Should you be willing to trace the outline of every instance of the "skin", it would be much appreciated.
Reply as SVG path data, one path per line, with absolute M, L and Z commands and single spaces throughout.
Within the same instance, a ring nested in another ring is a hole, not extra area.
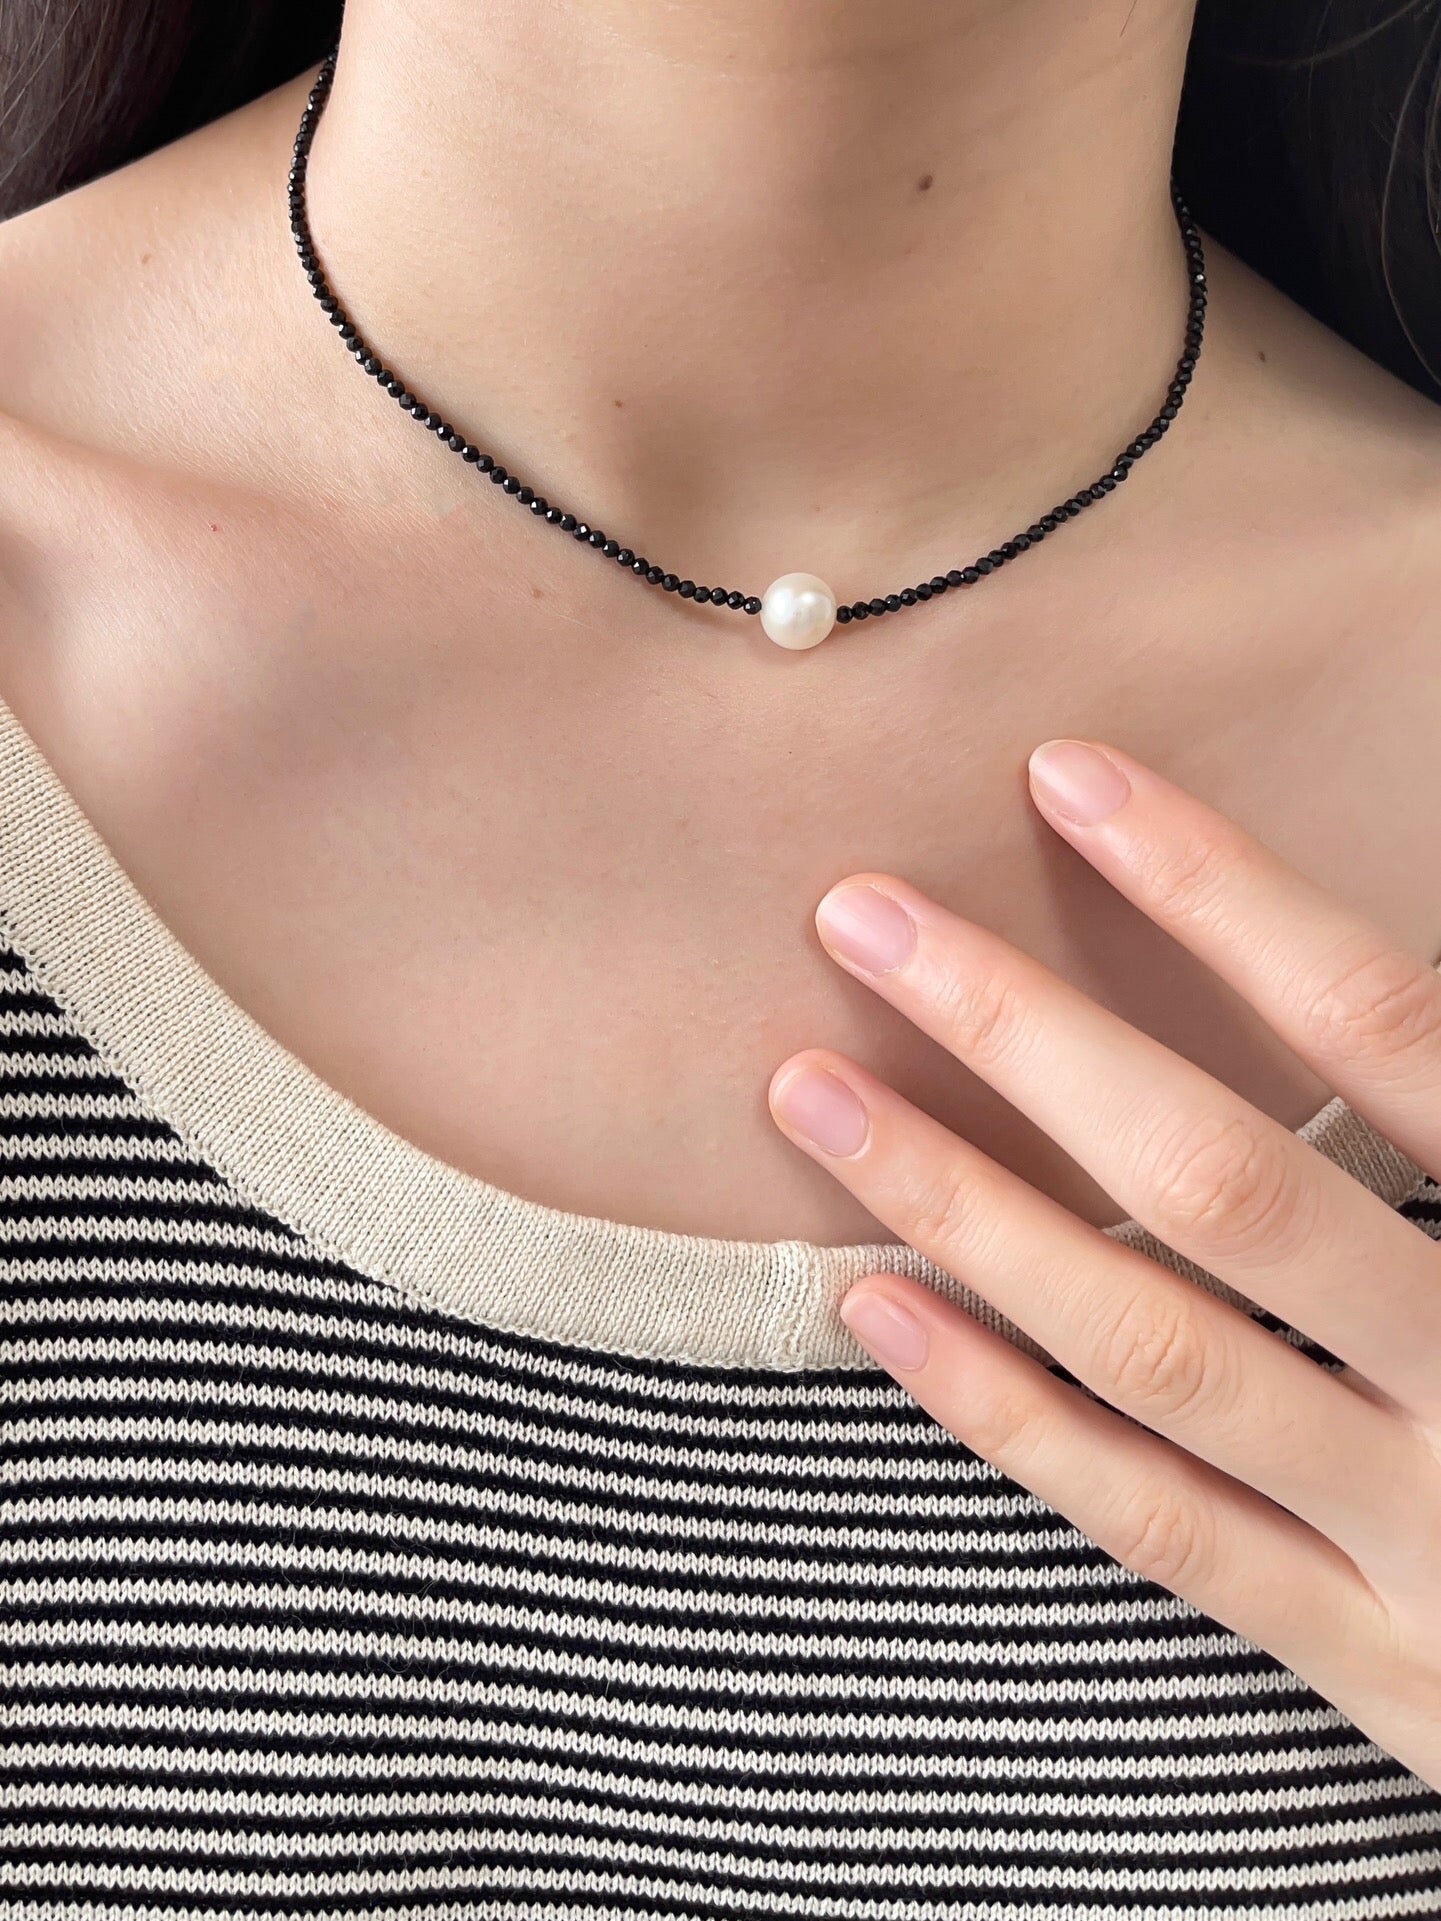
M 817 1241 L 910 1238 L 989 1295 L 1092 1390 L 1088 1396 L 904 1281 L 867 1279 L 844 1308 L 858 1336 L 920 1324 L 898 1375 L 933 1415 L 1135 1567 L 1270 1649 L 1438 1786 L 1438 1250 L 1290 1136 L 1336 1087 L 1435 1172 L 1441 1150 L 1437 989 L 1420 964 L 1441 954 L 1439 417 L 1212 245 L 1209 338 L 1181 423 L 1120 493 L 983 589 L 783 657 L 749 624 L 649 595 L 500 501 L 358 376 L 310 301 L 285 230 L 283 180 L 309 73 L 234 116 L 0 229 L 0 688 L 164 919 L 233 997 L 321 1076 L 427 1151 L 539 1201 L 689 1232 Z M 708 0 L 557 0 L 458 8 L 448 0 L 349 0 L 339 73 L 311 163 L 314 228 L 342 296 L 385 354 L 516 471 L 695 577 L 750 586 L 804 567 L 852 598 L 969 559 L 1095 474 L 1153 412 L 1178 351 L 1184 298 L 1165 177 L 1190 15 L 1182 0 Z M 826 961 L 809 906 L 846 873 L 883 889 L 915 919 L 918 958 L 878 977 Z M 1091 829 L 1022 807 L 1028 753 L 1047 735 L 1113 741 L 1133 798 Z M 1347 1360 L 1334 1377 L 1094 1232 L 1128 1212 Z M 863 1136 L 848 1154 L 797 1153 L 771 1119 L 806 1059 L 863 1099 Z
M 1018 949 L 889 875 L 857 874 L 822 900 L 816 922 L 831 956 L 1042 1126 L 1161 1239 L 1328 1349 L 1343 1365 L 1322 1368 L 1229 1304 L 1097 1232 L 942 1127 L 846 1057 L 816 1048 L 784 1063 L 770 1086 L 776 1122 L 897 1233 L 990 1298 L 1081 1383 L 1075 1386 L 919 1284 L 891 1274 L 863 1278 L 841 1304 L 846 1323 L 940 1423 L 1073 1521 L 1122 1562 L 1272 1652 L 1435 1789 L 1441 1775 L 1441 1247 L 1335 1166 L 1215 1079 L 1111 1015 Z M 1044 819 L 1120 893 L 1244 997 L 1284 1043 L 1433 1177 L 1441 1167 L 1441 981 L 1433 969 L 1209 808 L 1115 748 L 1075 742 L 1033 756 L 1031 790 Z

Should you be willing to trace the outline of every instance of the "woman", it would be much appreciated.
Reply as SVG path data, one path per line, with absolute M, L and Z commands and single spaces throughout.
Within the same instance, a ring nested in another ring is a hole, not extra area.
M 1268 9 L 1273 43 L 1194 57 L 1179 188 L 1369 351 L 1346 343 L 1172 204 L 1171 151 L 1193 22 L 1187 0 L 740 0 L 349 4 L 333 61 L 254 16 L 82 2 L 65 23 L 9 0 L 12 218 L 4 228 L 0 879 L 7 957 L 7 1916 L 1425 1915 L 1441 1912 L 1441 1062 L 1438 593 L 1437 271 L 1424 213 L 1437 10 Z M 1263 103 L 1318 107 L 1306 141 Z

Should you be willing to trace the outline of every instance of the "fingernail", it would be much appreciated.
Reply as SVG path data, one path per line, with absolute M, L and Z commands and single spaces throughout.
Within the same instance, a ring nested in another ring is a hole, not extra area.
M 869 1129 L 868 1115 L 858 1096 L 838 1077 L 819 1068 L 803 1067 L 783 1078 L 772 1093 L 772 1109 L 790 1128 L 824 1152 L 838 1156 L 851 1156 L 864 1145 Z
M 1123 772 L 1110 758 L 1084 742 L 1057 739 L 1036 748 L 1029 761 L 1031 782 L 1039 797 L 1066 821 L 1083 826 L 1097 825 L 1114 815 L 1131 795 L 1131 788 Z
M 825 944 L 837 955 L 868 972 L 882 975 L 896 969 L 908 960 L 916 945 L 916 928 L 908 913 L 891 897 L 868 885 L 841 885 L 825 896 L 817 908 L 817 923 Z
M 914 1371 L 925 1365 L 929 1352 L 929 1335 L 923 1323 L 907 1309 L 880 1294 L 866 1290 L 846 1296 L 840 1310 L 843 1321 L 861 1344 L 886 1368 L 893 1371 Z

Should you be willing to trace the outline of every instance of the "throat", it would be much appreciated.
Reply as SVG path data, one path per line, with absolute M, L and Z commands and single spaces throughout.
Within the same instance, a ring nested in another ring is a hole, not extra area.
M 1078 9 L 1057 0 L 959 4 L 725 6 L 687 17 L 682 48 L 672 9 L 577 0 L 547 9 L 506 5 L 463 13 L 431 0 L 403 9 L 351 0 L 309 182 L 317 244 L 342 300 L 385 358 L 503 463 L 639 552 L 672 554 L 679 577 L 763 584 L 803 568 L 850 598 L 858 548 L 903 580 L 949 531 L 1031 520 L 1039 502 L 1063 497 L 1148 418 L 1169 377 L 1185 312 L 1184 275 L 1169 198 L 1168 161 L 1189 22 L 1178 0 L 1131 15 L 1127 0 Z

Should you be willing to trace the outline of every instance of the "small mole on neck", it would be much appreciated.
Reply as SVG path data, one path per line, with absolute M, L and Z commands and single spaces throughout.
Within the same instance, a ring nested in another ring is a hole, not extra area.
M 934 176 L 930 173 L 925 173 L 919 179 L 917 183 L 917 190 L 923 192 L 927 191 L 933 186 Z

